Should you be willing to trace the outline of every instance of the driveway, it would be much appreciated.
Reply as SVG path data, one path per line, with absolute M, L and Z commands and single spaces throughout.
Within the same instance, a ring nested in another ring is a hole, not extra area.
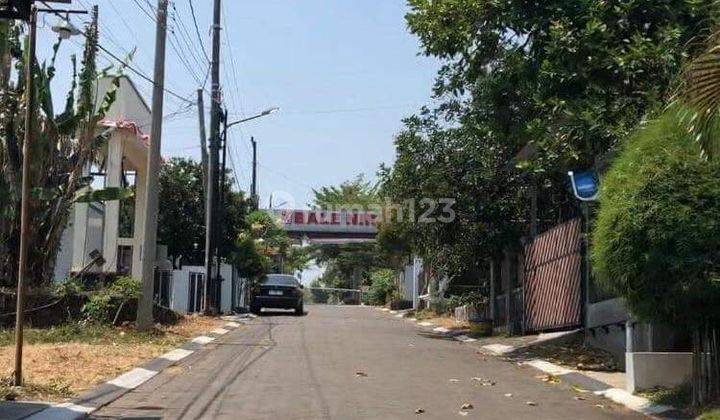
M 301 317 L 282 312 L 267 313 L 244 326 L 226 335 L 97 412 L 95 418 L 139 417 L 146 418 L 307 419 L 443 419 L 458 417 L 493 419 L 589 419 L 642 418 L 637 414 L 591 394 L 576 394 L 566 384 L 542 382 L 535 370 L 477 353 L 473 347 L 420 331 L 414 324 L 402 319 L 389 317 L 369 307 L 315 306 L 306 306 L 306 315 Z M 471 403 L 473 409 L 461 410 L 461 405 Z

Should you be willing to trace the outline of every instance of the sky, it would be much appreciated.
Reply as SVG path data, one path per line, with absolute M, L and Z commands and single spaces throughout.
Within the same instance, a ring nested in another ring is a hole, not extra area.
M 251 166 L 250 135 L 258 142 L 259 170 L 259 192 L 262 207 L 267 207 L 272 194 L 274 207 L 303 208 L 312 200 L 312 189 L 340 183 L 362 173 L 373 180 L 380 163 L 391 163 L 394 157 L 393 137 L 402 127 L 402 120 L 430 101 L 432 84 L 439 65 L 433 59 L 417 55 L 420 50 L 419 41 L 407 31 L 404 19 L 407 7 L 403 0 L 224 0 L 221 57 L 221 81 L 226 106 L 232 120 L 253 115 L 273 106 L 280 107 L 280 112 L 232 128 L 229 135 L 229 165 L 236 170 L 239 188 L 249 191 Z M 166 69 L 166 88 L 179 96 L 195 101 L 196 89 L 205 82 L 208 64 L 204 54 L 210 55 L 211 0 L 192 0 L 200 35 L 195 30 L 189 0 L 173 0 L 170 7 L 168 50 Z M 99 4 L 100 44 L 121 58 L 136 48 L 131 65 L 149 77 L 153 74 L 155 28 L 153 20 L 155 0 L 74 0 L 72 8 L 88 8 Z M 199 159 L 197 107 L 166 93 L 162 143 L 163 157 L 184 156 Z M 55 101 L 61 104 L 69 84 L 69 54 L 81 52 L 81 37 L 63 45 L 57 61 L 58 75 L 54 85 Z M 45 15 L 40 21 L 38 57 L 49 57 L 54 35 L 50 29 L 58 21 L 53 15 Z M 130 76 L 150 104 L 152 84 L 128 71 Z M 118 64 L 101 52 L 100 65 Z M 72 16 L 71 20 L 78 26 L 88 18 Z M 205 103 L 210 103 L 206 92 Z

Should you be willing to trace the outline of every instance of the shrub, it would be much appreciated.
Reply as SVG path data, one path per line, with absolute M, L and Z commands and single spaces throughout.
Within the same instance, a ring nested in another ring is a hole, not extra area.
M 450 307 L 454 309 L 454 308 L 462 306 L 467 305 L 474 308 L 480 308 L 488 303 L 488 298 L 483 294 L 477 291 L 469 291 L 471 292 L 466 292 L 460 295 L 454 295 L 448 298 L 448 303 Z
M 83 314 L 86 320 L 101 323 L 105 323 L 112 322 L 116 314 L 127 301 L 138 298 L 140 294 L 140 282 L 130 277 L 118 277 L 113 283 L 90 296 L 87 302 L 82 309 Z
M 321 289 L 323 286 L 319 279 L 316 279 L 311 282 L 310 287 L 311 298 L 314 303 L 321 303 L 323 304 L 328 302 L 329 296 L 329 291 Z
M 373 305 L 385 305 L 390 297 L 392 297 L 393 293 L 397 291 L 397 287 L 395 283 L 395 276 L 393 271 L 389 269 L 380 269 L 371 273 L 370 278 L 370 284 L 368 296 L 368 302 Z
M 671 111 L 636 132 L 612 166 L 602 182 L 599 211 L 593 234 L 592 263 L 600 285 L 626 298 L 632 312 L 642 320 L 663 322 L 680 326 L 717 324 L 719 318 L 720 284 L 717 274 L 720 244 L 720 164 L 701 158 L 699 147 L 679 123 L 677 114 Z

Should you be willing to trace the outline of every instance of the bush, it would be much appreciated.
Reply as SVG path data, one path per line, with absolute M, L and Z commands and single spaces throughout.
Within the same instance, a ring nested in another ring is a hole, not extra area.
M 481 308 L 488 303 L 488 298 L 483 294 L 477 291 L 469 291 L 471 292 L 466 292 L 460 295 L 454 295 L 448 298 L 448 302 L 449 306 L 453 309 L 458 307 L 467 305 L 474 308 Z
M 94 322 L 103 323 L 112 322 L 116 315 L 124 304 L 133 299 L 137 299 L 140 295 L 140 282 L 130 277 L 118 277 L 112 284 L 90 296 L 87 302 L 82 308 L 82 312 L 86 320 Z
M 646 321 L 658 321 L 680 326 L 718 322 L 720 285 L 717 274 L 720 244 L 720 164 L 702 159 L 698 146 L 679 123 L 677 114 L 671 111 L 637 131 L 616 160 L 602 182 L 599 211 L 593 233 L 592 263 L 601 286 L 624 297 L 635 315 Z
M 328 302 L 329 296 L 329 292 L 320 288 L 324 287 L 319 280 L 320 279 L 316 279 L 311 282 L 310 287 L 310 292 L 313 303 L 319 303 L 323 304 Z
M 389 269 L 380 269 L 371 273 L 370 278 L 370 285 L 368 295 L 368 302 L 372 305 L 384 305 L 388 303 L 388 299 L 392 297 L 394 293 L 397 294 L 397 287 L 395 283 L 395 273 Z

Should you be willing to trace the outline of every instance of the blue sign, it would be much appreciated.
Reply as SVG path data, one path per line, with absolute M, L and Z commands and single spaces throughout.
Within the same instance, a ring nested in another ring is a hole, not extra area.
M 577 173 L 571 171 L 567 173 L 570 176 L 574 194 L 580 201 L 596 201 L 599 191 L 599 187 L 596 174 L 593 171 Z

